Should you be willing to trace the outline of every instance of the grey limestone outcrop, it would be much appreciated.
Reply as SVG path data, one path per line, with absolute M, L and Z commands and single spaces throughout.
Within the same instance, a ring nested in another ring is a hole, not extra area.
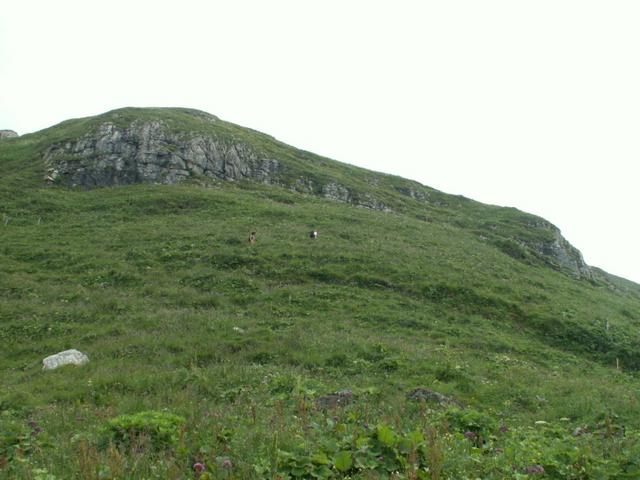
M 58 176 L 64 184 L 86 188 L 143 183 L 174 184 L 193 176 L 201 175 L 224 180 L 238 180 L 247 179 L 269 183 L 280 168 L 278 160 L 260 157 L 245 144 L 224 142 L 211 136 L 198 135 L 188 136 L 171 132 L 158 120 L 121 128 L 112 123 L 103 123 L 93 133 L 72 141 L 50 147 L 45 155 L 46 166 L 58 172 Z
M 187 132 L 173 132 L 161 121 L 135 122 L 126 127 L 120 127 L 110 122 L 101 123 L 94 131 L 79 138 L 52 145 L 45 153 L 46 172 L 43 177 L 46 183 L 58 183 L 74 187 L 88 188 L 145 183 L 174 184 L 190 178 L 205 177 L 227 181 L 248 180 L 282 187 L 309 194 L 318 194 L 329 199 L 375 210 L 390 211 L 389 207 L 368 193 L 357 195 L 347 187 L 335 181 L 322 181 L 308 177 L 302 172 L 295 172 L 275 158 L 266 156 L 245 143 L 233 142 L 218 137 L 213 134 L 191 134 Z
M 581 252 L 566 240 L 562 235 L 560 229 L 546 220 L 540 219 L 534 223 L 530 222 L 525 225 L 529 228 L 532 228 L 549 232 L 548 239 L 544 241 L 536 241 L 530 240 L 521 243 L 546 260 L 555 268 L 566 271 L 578 278 L 589 279 L 593 279 L 593 273 L 591 268 L 585 262 Z
M 5 130 L 0 130 L 0 139 L 18 137 L 18 133 L 12 130 L 4 129 Z
M 571 271 L 576 277 L 589 279 L 592 278 L 592 273 L 590 268 L 585 262 L 581 252 L 567 241 L 561 234 L 560 230 L 553 226 L 554 236 L 554 241 L 540 245 L 538 252 L 545 256 L 553 259 L 558 264 L 560 268 Z

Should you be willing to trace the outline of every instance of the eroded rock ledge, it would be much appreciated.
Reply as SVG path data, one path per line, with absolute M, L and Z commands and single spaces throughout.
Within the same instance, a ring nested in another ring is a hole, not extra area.
M 96 130 L 80 138 L 51 146 L 45 153 L 46 171 L 44 181 L 75 187 L 89 188 L 142 183 L 174 184 L 193 177 L 202 176 L 228 181 L 248 180 L 278 186 L 376 210 L 389 211 L 388 207 L 369 194 L 357 194 L 337 182 L 329 181 L 322 183 L 291 171 L 275 158 L 266 157 L 245 144 L 226 141 L 213 135 L 172 132 L 160 121 L 133 123 L 127 127 L 121 128 L 110 122 L 101 123 Z
M 126 128 L 120 128 L 112 123 L 102 123 L 95 132 L 79 139 L 50 147 L 44 156 L 47 167 L 56 171 L 56 179 L 67 185 L 87 188 L 142 183 L 157 183 L 170 184 L 177 183 L 194 175 L 202 175 L 225 180 L 235 180 L 248 179 L 270 184 L 281 167 L 276 159 L 261 158 L 245 145 L 224 143 L 212 137 L 196 135 L 191 137 L 169 132 L 159 120 L 141 124 L 133 124 Z

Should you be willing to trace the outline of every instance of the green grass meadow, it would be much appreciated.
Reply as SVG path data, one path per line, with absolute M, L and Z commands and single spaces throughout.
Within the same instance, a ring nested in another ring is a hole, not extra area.
M 245 183 L 197 182 L 181 185 L 139 185 L 86 191 L 40 185 L 39 145 L 47 142 L 46 132 L 6 142 L 0 149 L 0 354 L 0 479 L 261 479 L 328 478 L 373 479 L 640 478 L 640 335 L 640 286 L 604 275 L 581 281 L 529 254 L 517 255 L 477 231 L 500 217 L 508 228 L 519 229 L 519 212 L 447 197 L 448 206 L 420 206 L 407 200 L 395 213 L 369 210 L 282 189 Z M 42 371 L 43 357 L 73 347 L 89 355 L 88 365 Z M 464 410 L 407 399 L 407 393 L 419 387 L 435 390 L 464 404 Z M 354 394 L 349 404 L 319 409 L 317 398 L 346 388 Z M 257 244 L 246 242 L 250 231 L 257 231 Z M 311 229 L 320 231 L 317 241 L 307 238 Z

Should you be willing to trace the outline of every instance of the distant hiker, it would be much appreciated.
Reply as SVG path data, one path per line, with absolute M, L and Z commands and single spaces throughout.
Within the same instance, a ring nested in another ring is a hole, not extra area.
M 251 232 L 249 236 L 248 241 L 251 244 L 255 244 L 257 239 L 256 236 L 256 232 Z
M 314 230 L 310 232 L 309 237 L 312 239 L 317 239 L 318 237 L 318 231 L 316 230 Z

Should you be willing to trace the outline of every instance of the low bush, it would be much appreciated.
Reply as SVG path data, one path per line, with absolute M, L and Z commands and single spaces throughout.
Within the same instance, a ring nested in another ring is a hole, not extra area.
M 144 411 L 135 414 L 121 415 L 108 421 L 103 430 L 103 441 L 105 445 L 112 443 L 120 446 L 141 448 L 150 447 L 155 450 L 171 449 L 177 445 L 179 437 L 180 429 L 185 422 L 183 417 L 166 412 L 150 411 Z

